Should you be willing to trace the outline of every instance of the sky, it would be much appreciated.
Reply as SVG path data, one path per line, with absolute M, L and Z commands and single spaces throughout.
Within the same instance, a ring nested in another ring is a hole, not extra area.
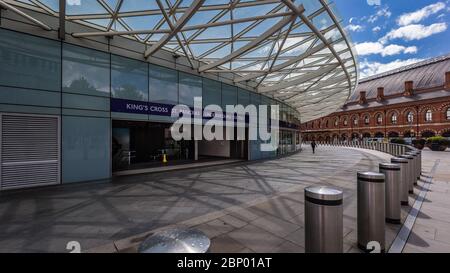
M 333 0 L 336 6 L 345 27 L 352 39 L 358 53 L 361 78 L 381 73 L 424 60 L 450 53 L 450 0 L 347 0 Z

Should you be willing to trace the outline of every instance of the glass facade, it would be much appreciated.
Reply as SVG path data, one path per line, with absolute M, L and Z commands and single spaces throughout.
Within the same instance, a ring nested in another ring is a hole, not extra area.
M 208 79 L 204 79 L 203 82 L 203 92 L 202 96 L 203 104 L 204 106 L 213 104 L 222 105 L 222 85 L 220 82 Z
M 0 29 L 0 84 L 6 86 L 55 91 L 60 91 L 61 87 L 61 57 L 60 42 L 40 38 Z
M 186 73 L 141 61 L 88 48 L 2 29 L 0 29 L 0 112 L 10 112 L 57 115 L 61 117 L 61 175 L 63 183 L 103 179 L 111 177 L 112 153 L 117 146 L 113 142 L 113 135 L 117 135 L 119 139 L 128 134 L 130 141 L 129 146 L 123 146 L 125 150 L 132 150 L 142 146 L 151 134 L 158 130 L 160 144 L 152 150 L 145 150 L 146 154 L 137 154 L 139 163 L 150 159 L 159 161 L 164 151 L 172 159 L 184 160 L 194 158 L 193 142 L 171 142 L 168 136 L 167 122 L 164 126 L 155 124 L 151 125 L 127 126 L 120 124 L 114 127 L 110 125 L 118 119 L 129 121 L 162 122 L 170 121 L 154 114 L 145 112 L 132 114 L 115 110 L 113 103 L 117 101 L 137 101 L 136 107 L 144 107 L 150 103 L 169 105 L 184 104 L 194 107 L 193 97 L 203 97 L 203 105 L 216 104 L 225 108 L 226 105 L 272 104 L 278 102 L 250 91 L 217 81 Z M 230 144 L 231 154 L 239 150 L 248 150 L 250 154 L 249 159 L 268 158 L 276 154 L 259 152 L 260 141 L 253 141 L 247 145 L 239 142 Z M 280 103 L 282 122 L 295 122 L 296 111 Z M 292 143 L 294 134 L 289 141 L 283 136 L 285 143 Z
M 179 72 L 179 104 L 183 104 L 190 107 L 194 107 L 194 97 L 202 97 L 202 78 L 200 77 L 181 72 Z
M 178 72 L 174 70 L 150 64 L 149 67 L 149 100 L 156 103 L 171 104 L 175 105 L 178 104 Z
M 148 93 L 149 86 L 148 69 L 148 65 L 143 62 L 115 55 L 111 55 L 111 85 L 112 97 L 140 101 L 147 101 L 149 96 Z
M 110 55 L 106 53 L 68 44 L 63 44 L 63 59 L 62 63 L 63 67 L 63 75 L 62 79 L 63 83 L 63 92 L 76 93 L 101 96 L 110 96 Z

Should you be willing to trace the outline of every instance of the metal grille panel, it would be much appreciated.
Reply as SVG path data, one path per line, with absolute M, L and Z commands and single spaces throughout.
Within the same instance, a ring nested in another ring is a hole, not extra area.
M 43 185 L 58 184 L 60 180 L 60 155 L 59 118 L 50 116 L 40 116 L 1 114 L 1 173 L 0 190 L 38 186 Z

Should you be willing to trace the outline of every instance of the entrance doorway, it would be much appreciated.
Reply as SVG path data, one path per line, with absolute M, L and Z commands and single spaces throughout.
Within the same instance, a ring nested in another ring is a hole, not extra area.
M 113 160 L 112 165 L 113 171 L 124 170 L 128 169 L 141 168 L 157 167 L 169 164 L 187 163 L 195 160 L 195 145 L 194 141 L 175 141 L 171 136 L 170 128 L 172 124 L 165 123 L 113 120 L 112 141 L 112 156 Z M 167 162 L 164 162 L 164 157 Z

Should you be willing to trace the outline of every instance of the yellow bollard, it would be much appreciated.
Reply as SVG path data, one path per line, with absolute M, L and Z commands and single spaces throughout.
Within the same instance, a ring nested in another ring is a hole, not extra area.
M 168 163 L 167 157 L 166 154 L 163 154 L 163 163 Z

